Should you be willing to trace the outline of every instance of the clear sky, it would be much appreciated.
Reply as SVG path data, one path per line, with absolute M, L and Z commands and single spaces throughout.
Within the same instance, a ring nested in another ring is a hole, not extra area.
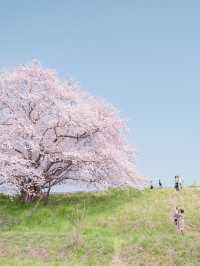
M 142 175 L 149 176 L 156 180 L 160 178 L 168 185 L 173 183 L 173 177 L 177 174 L 183 175 L 186 183 L 191 185 L 195 181 L 200 184 L 200 50 L 200 1 L 170 0 L 162 0 L 158 1 L 144 0 L 98 0 L 60 1 L 41 0 L 33 1 L 29 0 L 7 1 L 0 0 L 0 68 L 8 68 L 17 64 L 30 62 L 34 58 L 39 59 L 44 66 L 56 69 L 62 76 L 69 75 L 80 82 L 81 86 L 93 94 L 104 98 L 116 105 L 129 120 L 129 125 L 131 132 L 130 141 L 136 145 L 138 170 Z

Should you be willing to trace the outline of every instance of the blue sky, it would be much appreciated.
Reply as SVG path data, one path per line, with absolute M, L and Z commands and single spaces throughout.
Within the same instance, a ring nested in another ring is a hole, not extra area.
M 35 1 L 4 1 L 0 1 L 0 68 L 8 68 L 17 64 L 30 62 L 34 58 L 39 59 L 44 66 L 56 69 L 63 76 L 70 76 L 79 81 L 82 86 L 93 94 L 104 98 L 116 105 L 129 120 L 129 126 L 131 130 L 130 141 L 136 145 L 138 170 L 142 175 L 149 176 L 156 180 L 160 177 L 166 185 L 172 185 L 174 175 L 179 174 L 183 175 L 187 184 L 200 183 L 200 139 L 200 123 L 199 119 L 200 109 L 200 1 L 169 0 L 161 1 L 112 0 L 60 1 L 41 0 Z

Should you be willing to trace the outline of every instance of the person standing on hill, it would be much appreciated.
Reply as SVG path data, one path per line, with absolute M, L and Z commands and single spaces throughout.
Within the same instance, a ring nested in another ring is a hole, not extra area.
M 159 188 L 161 188 L 162 190 L 163 186 L 161 180 L 159 178 Z
M 179 188 L 182 189 L 183 189 L 183 177 L 181 176 L 179 176 Z
M 174 186 L 177 191 L 179 191 L 180 190 L 179 185 L 179 176 L 175 176 L 175 186 Z
M 154 189 L 153 182 L 151 180 L 150 184 L 150 188 L 151 190 Z

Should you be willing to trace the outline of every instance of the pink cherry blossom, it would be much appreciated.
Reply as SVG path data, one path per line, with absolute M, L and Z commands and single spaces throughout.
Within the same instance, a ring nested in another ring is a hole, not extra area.
M 107 187 L 119 185 L 136 185 L 140 181 L 136 173 L 135 164 L 135 155 L 133 149 L 126 141 L 126 123 L 120 117 L 117 110 L 113 106 L 82 91 L 78 85 L 72 82 L 60 79 L 54 71 L 42 68 L 40 64 L 34 62 L 29 65 L 21 65 L 12 71 L 0 73 L 0 184 L 6 184 L 8 194 L 14 191 L 20 194 L 25 201 L 29 201 L 41 195 L 48 195 L 53 186 L 70 181 L 92 183 Z

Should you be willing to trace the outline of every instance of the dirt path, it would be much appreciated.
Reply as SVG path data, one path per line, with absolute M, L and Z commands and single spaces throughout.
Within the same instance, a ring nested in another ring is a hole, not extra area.
M 112 262 L 111 266 L 126 266 L 126 264 L 125 264 L 120 256 L 120 250 L 121 246 L 120 242 L 116 239 L 114 243 L 114 253 Z

